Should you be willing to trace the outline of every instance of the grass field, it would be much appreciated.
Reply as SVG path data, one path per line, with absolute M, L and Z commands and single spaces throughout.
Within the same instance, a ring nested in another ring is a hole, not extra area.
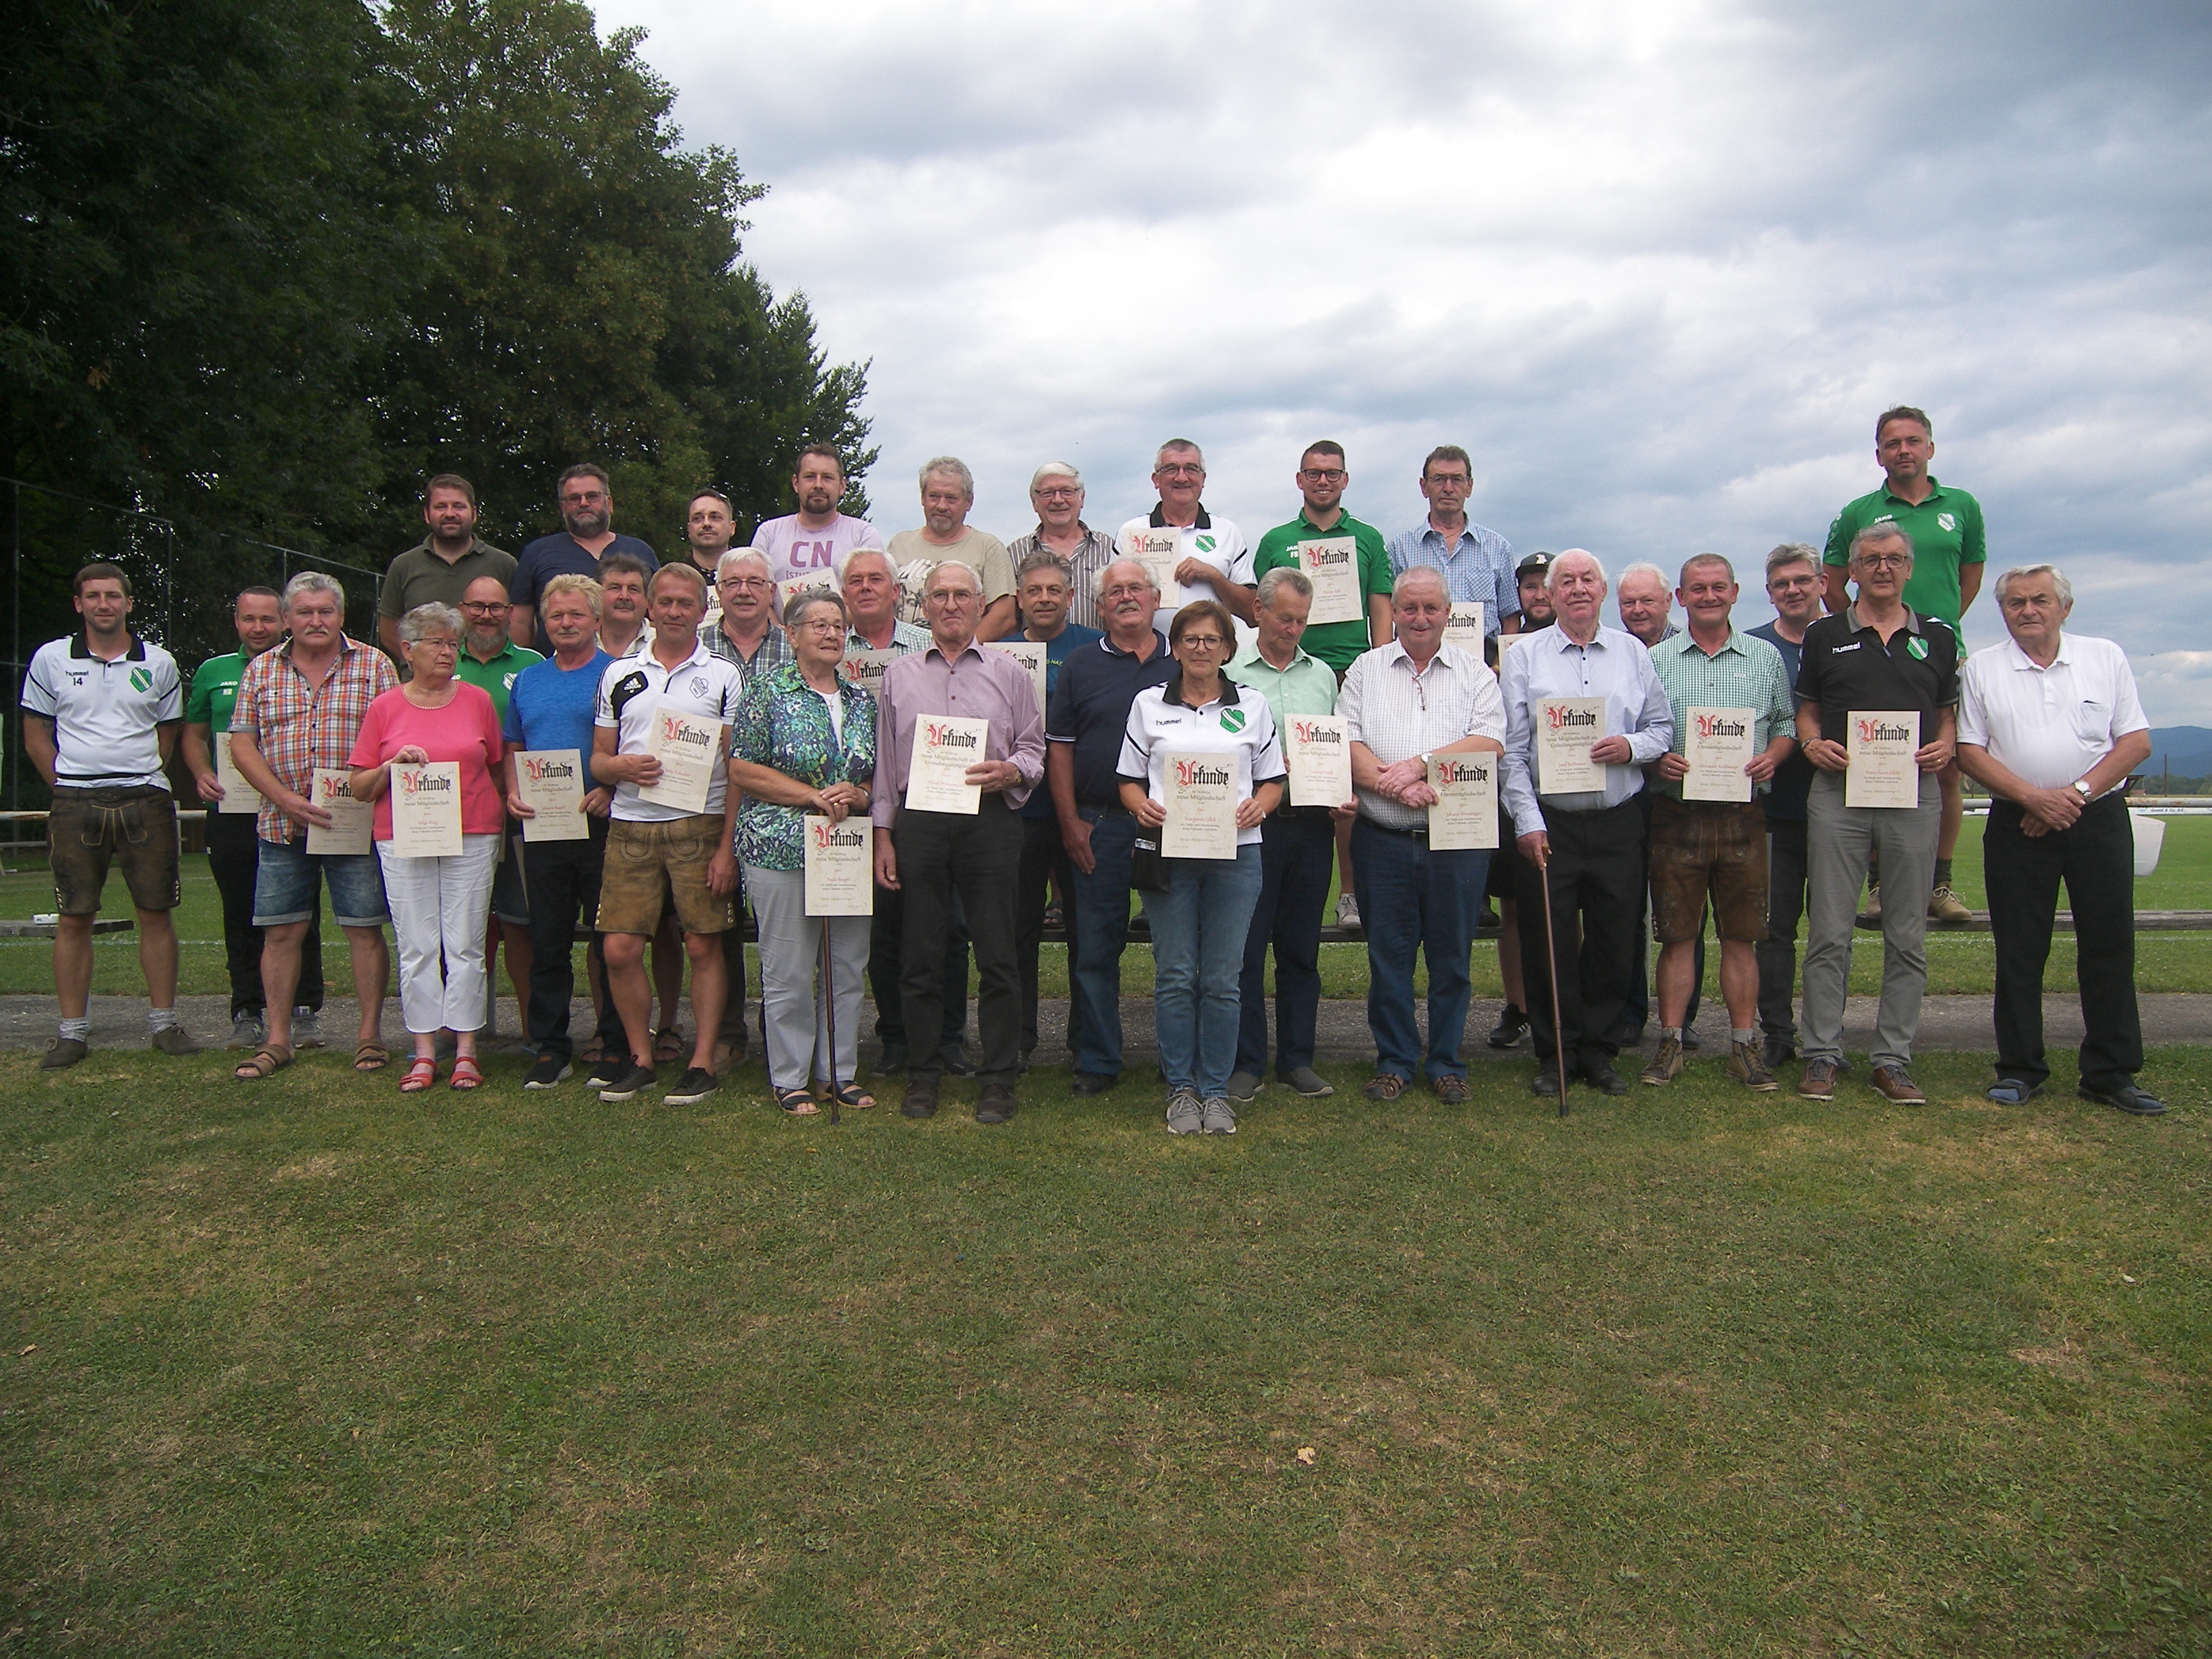
M 2160 871 L 2137 885 L 2137 904 L 2143 909 L 2212 909 L 2212 817 L 2170 820 Z M 219 902 L 203 858 L 187 859 L 185 902 L 179 913 L 181 988 L 187 994 L 226 993 Z M 2212 933 L 2144 933 L 2138 941 L 2138 987 L 2145 992 L 2212 991 Z M 1989 934 L 1936 935 L 1929 939 L 1929 992 L 1987 994 L 1993 988 L 1993 955 Z M 52 989 L 50 944 L 36 940 L 0 940 L 0 994 L 48 994 Z M 94 990 L 102 994 L 143 994 L 133 940 L 121 936 L 97 942 Z M 1367 981 L 1364 950 L 1359 945 L 1328 945 L 1322 948 L 1323 994 L 1332 997 L 1364 997 Z M 0 916 L 24 916 L 52 908 L 52 889 L 41 871 L 0 876 Z M 1984 908 L 1978 825 L 1970 821 L 1957 863 L 1957 885 L 1971 907 Z M 1852 991 L 1862 995 L 1878 993 L 1881 960 L 1878 938 L 1865 933 L 1853 956 Z M 1039 966 L 1042 995 L 1066 995 L 1066 955 L 1060 947 L 1047 946 Z M 2075 989 L 2070 940 L 2061 934 L 2055 945 L 2046 985 L 2055 993 Z M 1475 995 L 1501 998 L 1495 951 L 1485 947 L 1474 952 Z M 1149 951 L 1132 951 L 1124 963 L 1125 992 L 1150 994 L 1152 963 Z M 326 970 L 345 984 L 343 950 L 335 935 L 326 942 Z M 129 915 L 128 899 L 118 878 L 108 884 L 108 914 Z M 1717 952 L 1709 952 L 1707 997 L 1717 997 Z M 757 994 L 757 959 L 751 977 Z
M 2069 1074 L 2026 1110 L 1980 1102 L 1984 1061 L 1937 1056 L 1917 1068 L 1938 1103 L 1903 1110 L 1859 1091 L 1826 1108 L 1695 1082 L 1558 1120 L 1507 1088 L 1454 1109 L 1416 1096 L 1386 1114 L 1358 1101 L 1263 1094 L 1235 1139 L 1170 1140 L 1139 1091 L 1077 1103 L 1040 1073 L 1015 1123 L 784 1121 L 753 1088 L 685 1111 L 523 1093 L 504 1058 L 482 1096 L 408 1101 L 319 1058 L 252 1091 L 220 1081 L 220 1063 L 104 1054 L 62 1079 L 0 1056 L 0 1653 L 830 1655 L 2201 1655 L 2212 1651 L 2206 1435 L 2212 1424 L 2212 1141 L 2203 1051 L 2164 1052 L 2145 1073 L 2175 1111 L 2147 1123 L 2075 1102 Z

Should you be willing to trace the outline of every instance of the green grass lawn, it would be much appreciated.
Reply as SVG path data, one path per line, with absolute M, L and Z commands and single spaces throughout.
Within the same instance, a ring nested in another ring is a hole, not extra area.
M 1346 1069 L 1332 1101 L 1264 1093 L 1235 1139 L 1170 1140 L 1147 1091 L 1076 1103 L 1041 1073 L 1012 1126 L 982 1131 L 958 1104 L 921 1127 L 887 1113 L 787 1121 L 749 1085 L 690 1111 L 521 1092 L 519 1061 L 495 1057 L 483 1094 L 408 1100 L 319 1056 L 252 1091 L 221 1080 L 221 1060 L 103 1054 L 59 1079 L 0 1059 L 0 1653 L 830 1655 L 2201 1655 L 2212 1650 L 2206 1437 L 2212 1425 L 2212 1140 L 2204 1050 L 2158 1053 L 2144 1074 L 2175 1109 L 2148 1123 L 2075 1102 L 2069 1073 L 2028 1109 L 1980 1102 L 1985 1061 L 1935 1056 L 1916 1068 L 1938 1103 L 1905 1110 L 1856 1089 L 1826 1107 L 1692 1080 L 1558 1119 L 1486 1070 L 1472 1108 L 1366 1105 Z
M 2158 873 L 2137 885 L 2137 904 L 2143 909 L 2212 908 L 2212 817 L 2171 820 Z M 227 993 L 219 902 L 203 857 L 185 860 L 185 901 L 178 914 L 181 988 L 186 994 Z M 2138 988 L 2147 992 L 2212 991 L 2212 933 L 2144 933 L 2138 940 Z M 1930 993 L 1988 994 L 1993 989 L 1993 956 L 1989 934 L 1933 935 L 1929 942 Z M 0 940 L 0 994 L 51 994 L 51 945 L 39 940 Z M 134 940 L 113 936 L 96 942 L 94 991 L 102 994 L 143 995 Z M 1367 985 L 1366 953 L 1358 945 L 1322 947 L 1323 994 L 1333 998 L 1364 997 Z M 0 916 L 25 916 L 52 908 L 52 889 L 42 871 L 0 876 Z M 1957 863 L 1957 887 L 1972 908 L 1984 908 L 1978 825 L 1970 821 Z M 1854 952 L 1850 989 L 1858 995 L 1879 993 L 1881 953 L 1878 935 L 1864 933 Z M 1495 950 L 1485 945 L 1473 955 L 1476 996 L 1502 998 Z M 1041 994 L 1066 995 L 1066 951 L 1048 945 L 1040 961 Z M 2075 989 L 2070 939 L 2057 937 L 2046 984 L 2055 993 Z M 1125 958 L 1124 987 L 1127 994 L 1151 994 L 1152 964 L 1150 951 L 1138 948 Z M 334 933 L 325 943 L 326 973 L 342 990 L 349 987 L 342 945 Z M 129 902 L 118 879 L 110 879 L 106 914 L 129 915 Z M 1717 998 L 1717 952 L 1709 951 L 1707 998 Z M 750 952 L 753 994 L 758 991 L 757 953 Z

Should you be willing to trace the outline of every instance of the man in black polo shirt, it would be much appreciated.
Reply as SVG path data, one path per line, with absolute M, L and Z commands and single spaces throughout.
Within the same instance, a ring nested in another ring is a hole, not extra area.
M 1844 612 L 1815 621 L 1804 636 L 1796 687 L 1798 738 L 1815 772 L 1808 803 L 1809 919 L 1803 994 L 1803 1097 L 1831 1100 L 1842 1054 L 1841 1035 L 1856 902 L 1872 855 L 1879 857 L 1889 899 L 1881 908 L 1886 951 L 1871 1083 L 1888 1100 L 1925 1103 L 1908 1070 L 1926 975 L 1927 897 L 1933 886 L 1942 801 L 1937 775 L 1954 758 L 1958 693 L 1958 638 L 1948 624 L 1907 608 L 1901 597 L 1914 562 L 1911 538 L 1897 525 L 1881 522 L 1860 531 L 1850 545 L 1849 567 L 1858 597 Z M 1862 787 L 1873 781 L 1871 756 L 1852 754 L 1859 744 L 1890 740 L 1904 714 L 1917 717 L 1911 772 L 1898 805 L 1849 805 L 1851 769 L 1863 768 Z
M 1796 933 L 1803 912 L 1807 878 L 1807 802 L 1814 769 L 1798 750 L 1777 768 L 1771 787 L 1763 799 L 1769 855 L 1769 914 L 1767 934 L 1757 947 L 1759 1014 L 1764 1039 L 1763 1060 L 1775 1073 L 1796 1058 Z M 1806 631 L 1820 614 L 1822 583 L 1819 551 L 1806 544 L 1784 544 L 1771 550 L 1765 561 L 1766 592 L 1777 613 L 1777 621 L 1747 631 L 1777 647 L 1795 689 Z
M 1047 781 L 1073 872 L 1073 924 L 1070 950 L 1071 978 L 1081 987 L 1085 1012 L 1071 1092 L 1091 1096 L 1113 1086 L 1121 1070 L 1120 962 L 1127 940 L 1135 819 L 1120 803 L 1116 768 L 1132 704 L 1139 691 L 1166 684 L 1175 666 L 1165 640 L 1152 625 L 1159 597 L 1141 562 L 1116 558 L 1098 572 L 1098 614 L 1109 631 L 1097 646 L 1078 650 L 1066 661 L 1051 693 L 1047 724 Z
M 515 643 L 550 656 L 554 648 L 538 621 L 538 608 L 545 583 L 559 574 L 580 574 L 600 580 L 602 560 L 611 553 L 624 553 L 638 560 L 649 577 L 659 562 L 654 550 L 642 539 L 611 532 L 612 500 L 606 472 L 592 464 L 580 464 L 563 471 L 556 483 L 556 500 L 564 526 L 562 532 L 532 540 L 523 550 L 509 588 L 513 606 L 509 627 Z

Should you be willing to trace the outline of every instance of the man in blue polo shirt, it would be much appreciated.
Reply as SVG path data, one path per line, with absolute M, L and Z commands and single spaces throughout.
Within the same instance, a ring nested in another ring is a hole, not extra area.
M 588 462 L 567 468 L 556 483 L 556 500 L 563 522 L 563 531 L 527 543 L 518 562 L 509 589 L 513 607 L 509 625 L 514 642 L 549 654 L 553 649 L 537 615 L 544 586 L 554 577 L 566 574 L 599 579 L 600 562 L 611 552 L 624 553 L 640 560 L 648 575 L 659 563 L 655 550 L 641 539 L 611 532 L 612 500 L 606 472 Z
M 1073 874 L 1075 911 L 1070 950 L 1072 984 L 1079 986 L 1085 1019 L 1071 1091 L 1081 1097 L 1103 1092 L 1117 1081 L 1121 1067 L 1120 960 L 1126 947 L 1136 823 L 1120 799 L 1117 765 L 1132 705 L 1139 691 L 1165 684 L 1176 667 L 1165 639 L 1152 624 L 1159 596 L 1142 562 L 1117 558 L 1099 571 L 1099 616 L 1109 624 L 1105 639 L 1070 656 L 1050 694 L 1047 725 L 1047 781 Z

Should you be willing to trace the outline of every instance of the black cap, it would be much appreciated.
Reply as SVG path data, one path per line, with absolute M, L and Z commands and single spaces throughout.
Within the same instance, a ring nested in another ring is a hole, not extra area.
M 1550 552 L 1540 550 L 1524 556 L 1516 568 L 1516 579 L 1533 573 L 1547 573 L 1555 556 Z

